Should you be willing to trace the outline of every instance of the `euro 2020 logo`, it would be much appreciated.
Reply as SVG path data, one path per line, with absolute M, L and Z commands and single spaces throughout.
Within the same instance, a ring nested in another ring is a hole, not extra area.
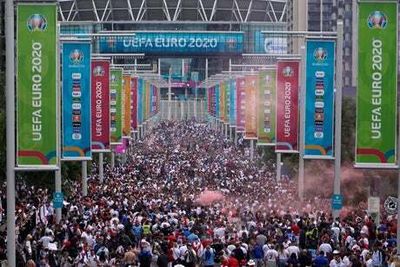
M 104 76 L 105 72 L 103 67 L 101 66 L 96 66 L 93 70 L 93 75 L 96 77 L 100 77 Z
M 383 12 L 379 11 L 373 11 L 369 16 L 367 22 L 369 28 L 372 29 L 385 29 L 387 25 L 388 21 L 386 16 Z
M 78 49 L 74 49 L 70 54 L 69 59 L 70 57 L 70 62 L 75 65 L 82 63 L 84 55 L 83 57 L 83 52 Z
M 318 62 L 322 62 L 326 60 L 327 56 L 327 52 L 324 48 L 320 47 L 319 46 L 316 50 L 315 48 L 314 55 L 313 53 L 314 59 Z
M 293 68 L 289 67 L 291 66 L 287 66 L 285 67 L 284 67 L 282 71 L 282 75 L 285 77 L 292 77 L 294 74 L 294 72 Z
M 41 31 L 45 31 L 47 28 L 47 21 L 45 17 L 43 15 L 39 14 L 34 14 L 30 16 L 27 21 L 27 28 L 28 28 L 30 32 Z

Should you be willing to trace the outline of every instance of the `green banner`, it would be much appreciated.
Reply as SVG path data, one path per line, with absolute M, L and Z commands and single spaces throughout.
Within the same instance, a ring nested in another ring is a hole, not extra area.
M 57 10 L 55 4 L 19 4 L 17 10 L 17 163 L 18 167 L 40 169 L 56 167 L 58 164 L 58 135 L 60 127 L 57 121 L 58 111 L 59 106 L 57 101 L 58 91 L 56 70 L 58 65 L 57 27 Z
M 229 123 L 229 90 L 227 81 L 223 81 L 221 84 L 224 91 L 224 110 L 225 114 L 224 115 L 224 123 Z
M 122 81 L 122 77 L 123 69 L 119 68 L 110 69 L 110 122 L 111 144 L 113 145 L 122 144 Z
M 258 95 L 257 96 L 257 132 L 258 140 L 257 145 L 275 145 L 275 118 L 276 110 L 275 106 L 276 94 L 276 73 L 275 69 L 269 69 L 267 70 L 260 71 L 259 76 L 259 88 L 257 88 Z
M 356 166 L 363 167 L 392 167 L 396 164 L 397 110 L 397 2 L 382 2 L 378 1 L 374 2 L 359 2 L 359 9 L 358 66 L 357 114 L 356 160 Z

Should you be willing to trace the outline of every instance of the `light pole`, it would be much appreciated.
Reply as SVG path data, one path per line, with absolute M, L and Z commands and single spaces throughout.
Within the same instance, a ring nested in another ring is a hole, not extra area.
M 14 74 L 15 68 L 14 33 L 14 5 L 12 0 L 5 0 L 5 27 L 6 61 L 6 78 L 5 82 L 6 108 L 6 156 L 7 194 L 7 254 L 8 266 L 12 267 L 16 267 L 16 256 L 15 251 L 16 251 L 15 228 L 15 169 L 14 171 L 15 162 L 15 108 L 14 104 L 15 96 Z

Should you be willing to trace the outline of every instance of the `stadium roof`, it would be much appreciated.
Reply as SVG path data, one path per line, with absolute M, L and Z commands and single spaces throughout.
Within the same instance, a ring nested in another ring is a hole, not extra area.
M 59 6 L 59 21 L 67 23 L 88 21 L 96 23 L 120 22 L 129 23 L 136 23 L 157 21 L 168 22 L 205 22 L 209 23 L 228 22 L 242 23 L 253 22 L 268 22 L 272 23 L 285 22 L 286 18 L 286 0 L 58 0 Z

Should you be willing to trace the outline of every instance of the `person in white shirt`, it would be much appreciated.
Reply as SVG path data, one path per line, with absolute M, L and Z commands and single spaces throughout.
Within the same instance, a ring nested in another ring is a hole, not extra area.
M 48 248 L 49 243 L 52 242 L 53 242 L 54 238 L 48 233 L 46 233 L 46 235 L 42 237 L 39 241 L 39 243 L 41 243 L 44 249 L 45 247 L 45 249 Z
M 323 243 L 319 246 L 318 252 L 319 251 L 323 251 L 324 253 L 324 255 L 326 258 L 328 254 L 332 253 L 332 248 L 330 244 L 325 242 Z
M 300 251 L 299 247 L 293 244 L 291 245 L 287 248 L 287 250 L 289 255 L 292 255 L 293 252 L 296 256 L 298 258 Z
M 338 250 L 334 250 L 333 253 L 333 259 L 330 261 L 329 266 L 332 267 L 345 267 L 345 264 L 342 259 L 339 251 Z
M 271 245 L 269 250 L 266 253 L 264 257 L 265 258 L 266 266 L 271 267 L 276 267 L 279 256 L 278 252 L 276 251 L 274 246 L 272 245 Z

